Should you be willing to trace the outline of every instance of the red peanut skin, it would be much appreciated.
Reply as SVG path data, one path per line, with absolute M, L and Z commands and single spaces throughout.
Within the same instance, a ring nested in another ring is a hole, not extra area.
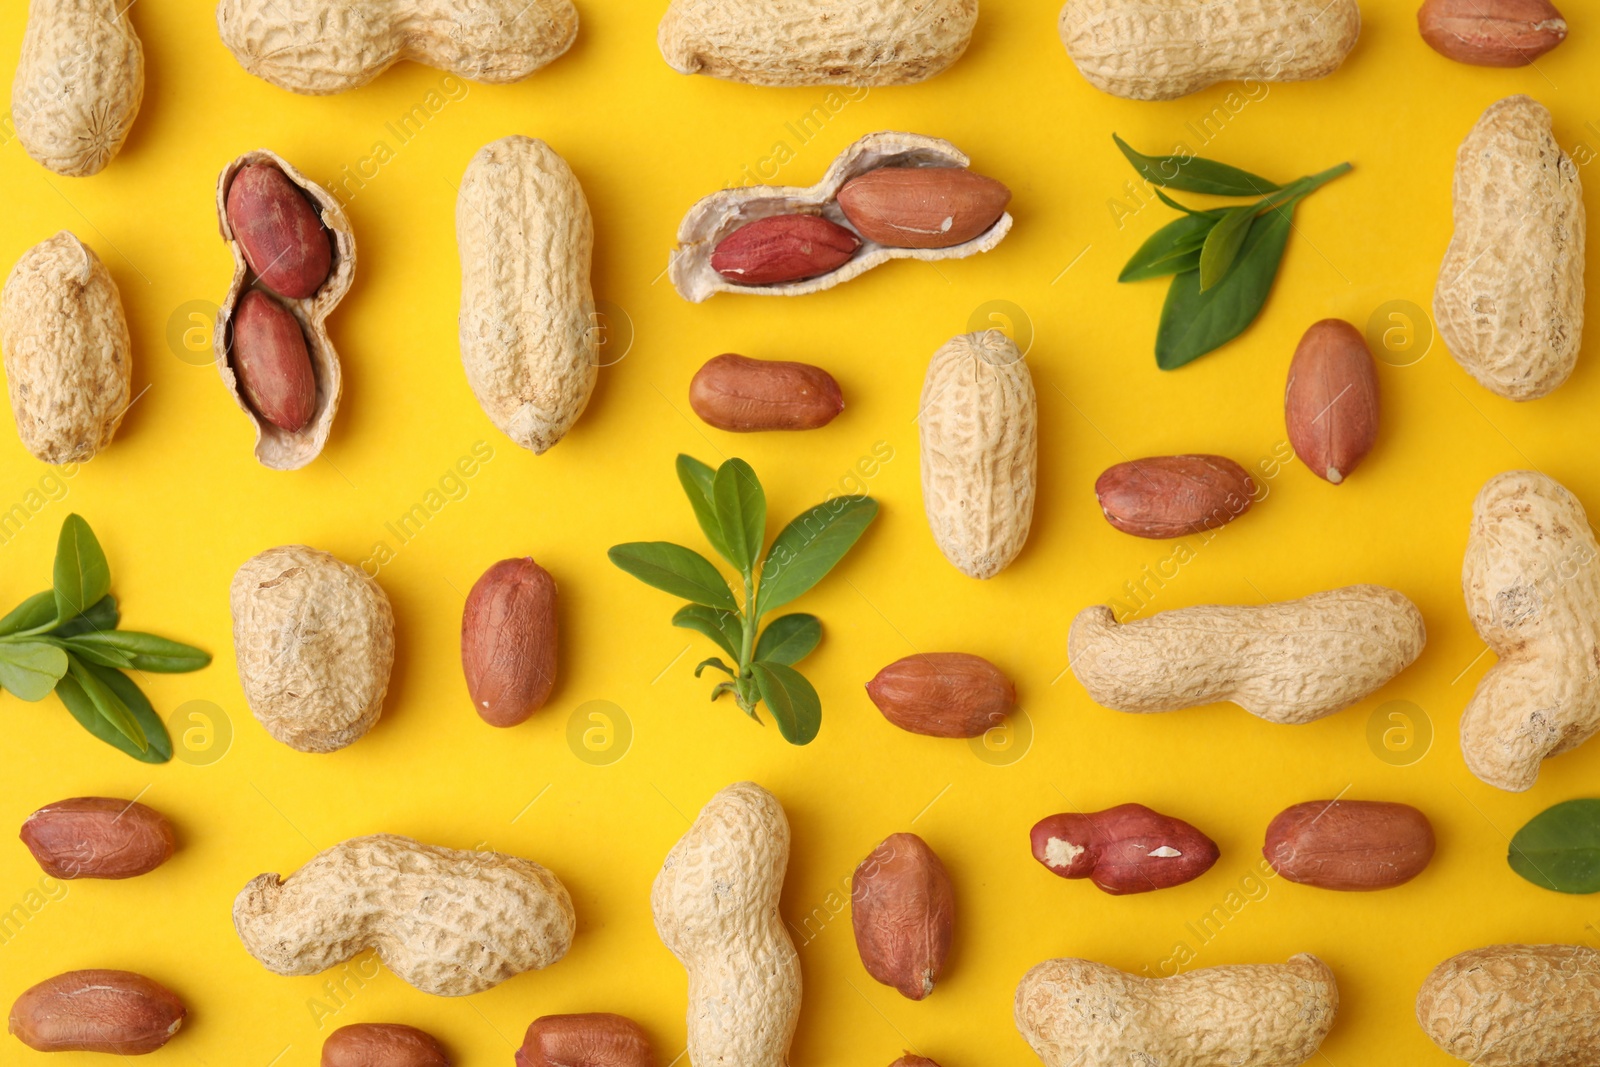
M 866 686 L 869 697 L 889 721 L 907 731 L 932 736 L 952 738 L 977 738 L 1001 723 L 1017 701 L 1013 684 L 997 667 L 978 656 L 964 653 L 930 653 L 908 656 L 884 668 Z
M 354 1024 L 337 1029 L 324 1044 L 321 1056 L 321 1067 L 450 1067 L 451 1062 L 440 1044 L 431 1035 L 417 1028 L 400 1024 Z
M 719 242 L 710 259 L 711 267 L 729 281 L 739 285 L 754 286 L 798 281 L 829 273 L 846 263 L 860 246 L 860 239 L 848 230 L 820 216 L 799 214 L 767 217 L 741 226 Z
M 1095 484 L 1096 497 L 1109 524 L 1123 532 L 1150 539 L 1171 539 L 1221 527 L 1249 510 L 1256 490 L 1255 483 L 1241 465 L 1223 456 L 1193 454 L 1145 458 L 1118 464 L 1104 471 Z
M 1471 65 L 1507 68 L 1525 66 L 1556 47 L 1565 39 L 1567 30 L 1560 11 L 1547 0 L 1428 0 L 1418 10 L 1419 32 L 1431 48 L 1448 58 Z
M 1335 318 L 1317 321 L 1305 333 L 1291 362 L 1285 396 L 1285 416 L 1288 436 L 1296 454 L 1314 474 L 1333 484 L 1340 484 L 1353 472 L 1375 444 L 1379 417 L 1377 376 L 1374 362 L 1363 337 L 1352 324 Z
M 265 162 L 242 167 L 235 175 L 227 192 L 226 211 L 230 227 L 244 253 L 246 261 L 263 285 L 285 298 L 304 299 L 313 296 L 326 280 L 331 270 L 332 238 L 310 200 L 277 167 Z
M 43 1052 L 81 1051 L 128 1055 L 146 1054 L 164 1046 L 180 1027 L 187 1013 L 182 1003 L 163 986 L 144 976 L 121 970 L 92 969 L 67 972 L 25 990 L 12 1007 L 9 1020 L 10 1032 L 31 1048 Z
M 871 170 L 847 181 L 837 194 L 838 203 L 854 228 L 866 238 L 888 247 L 917 248 L 947 248 L 970 241 L 990 229 L 1003 214 L 1012 197 L 1009 189 L 997 180 L 957 167 L 887 167 Z
M 547 702 L 556 681 L 558 633 L 556 613 L 557 587 L 550 574 L 528 557 L 500 561 L 489 568 L 473 587 L 464 606 L 461 643 L 463 669 L 475 710 L 484 721 L 495 727 L 512 727 L 525 721 Z
M 940 1067 L 934 1060 L 908 1053 L 892 1063 L 889 1067 Z
M 1267 831 L 1263 854 L 1276 871 L 1290 881 L 1333 890 L 1370 891 L 1395 887 L 1415 878 L 1431 863 L 1437 844 L 1431 823 L 1421 811 L 1405 804 L 1365 801 L 1313 801 L 1292 806 L 1275 817 Z
M 247 403 L 262 419 L 292 434 L 308 425 L 315 411 L 316 383 L 301 325 L 283 305 L 262 290 L 250 290 L 243 295 L 233 322 L 231 361 Z
M 953 937 L 954 891 L 948 872 L 934 851 L 916 834 L 897 833 L 884 840 L 857 868 L 852 879 L 852 923 L 860 957 L 868 973 L 880 983 L 896 988 L 902 995 L 917 1002 L 930 995 L 943 971 Z
M 516 1067 L 655 1067 L 656 1060 L 647 1035 L 637 1023 L 623 1016 L 607 1013 L 588 1013 L 541 1017 L 529 1026 L 522 1045 L 515 1055 Z
M 19 836 L 46 874 L 59 879 L 93 878 L 122 879 L 149 873 L 170 858 L 175 849 L 175 837 L 170 823 L 160 813 L 144 805 L 115 798 L 87 797 L 63 800 L 34 811 L 22 825 Z
M 757 360 L 731 353 L 720 355 L 705 363 L 691 380 L 689 403 L 698 416 L 713 427 L 732 432 L 816 429 L 832 421 L 845 408 L 842 393 L 835 379 L 823 369 L 799 362 Z
M 1125 895 L 1173 887 L 1200 877 L 1214 865 L 1220 854 L 1216 844 L 1192 825 L 1139 804 L 1126 804 L 1095 813 L 1065 813 L 1045 817 L 1031 829 L 1033 856 L 1052 873 L 1065 878 L 1090 878 L 1097 887 L 1110 895 Z M 1178 852 L 1176 856 L 1151 855 L 1164 848 Z M 1078 850 L 1069 860 L 1063 853 Z

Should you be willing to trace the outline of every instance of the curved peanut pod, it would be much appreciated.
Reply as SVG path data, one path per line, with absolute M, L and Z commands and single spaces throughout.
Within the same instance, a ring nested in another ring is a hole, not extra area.
M 1464 952 L 1440 964 L 1426 979 L 1417 997 L 1416 1012 L 1420 1026 L 1441 1049 L 1478 1067 L 1600 1067 L 1600 952 L 1578 945 L 1511 945 L 1493 946 Z
M 485 146 L 472 159 L 461 182 L 457 206 L 457 232 L 463 279 L 459 329 L 463 364 L 474 394 L 494 425 L 521 446 L 541 455 L 561 439 L 584 412 L 598 375 L 595 305 L 590 278 L 594 238 L 590 210 L 579 183 L 567 163 L 541 140 L 512 135 Z
M 1440 270 L 1433 306 L 1440 337 L 1456 361 L 1484 387 L 1508 399 L 1525 400 L 1542 397 L 1566 382 L 1578 359 L 1583 325 L 1586 218 L 1578 169 L 1556 142 L 1549 112 L 1530 97 L 1519 95 L 1500 100 L 1485 111 L 1459 148 L 1453 188 L 1454 232 Z
M 552 872 L 531 861 L 494 852 L 436 847 L 397 835 L 383 834 L 351 839 L 322 852 L 287 879 L 271 872 L 252 879 L 235 898 L 233 921 L 246 950 L 272 972 L 283 975 L 312 975 L 340 964 L 369 948 L 400 978 L 421 991 L 440 996 L 462 996 L 484 991 L 518 974 L 554 964 L 568 952 L 576 928 L 570 894 Z
M 1067 0 L 1059 19 L 1059 34 L 1075 65 L 1093 86 L 1112 95 L 1139 100 L 1167 100 L 1193 93 L 1222 81 L 1241 80 L 1284 82 L 1317 79 L 1335 72 L 1355 45 L 1362 24 L 1357 0 L 1233 0 L 1227 3 L 1207 3 L 1194 0 Z
M 55 173 L 73 177 L 94 175 L 103 169 L 119 151 L 133 125 L 142 102 L 145 81 L 142 45 L 128 17 L 131 5 L 114 0 L 30 0 L 20 59 L 13 82 L 12 113 L 18 138 L 29 155 Z
M 934 355 L 925 378 L 920 413 L 922 487 L 925 509 L 934 540 L 946 558 L 964 574 L 984 580 L 1000 572 L 1020 553 L 1030 529 L 1036 493 L 1037 469 L 1037 402 L 1031 375 L 1017 345 L 1002 333 L 992 330 L 955 337 Z
M 1124 1067 L 1135 1063 L 1184 1067 L 1297 1067 L 1316 1055 L 1334 1022 L 1340 1000 L 1333 972 L 1316 957 L 1300 953 L 1284 964 L 1225 966 L 1201 969 L 1166 978 L 1144 978 L 1084 959 L 1055 959 L 1037 965 L 1021 980 L 1014 1000 L 1017 1028 L 1047 1067 Z
M 673 0 L 658 29 L 658 45 L 668 65 L 683 74 L 703 73 L 718 78 L 764 86 L 841 85 L 882 86 L 915 83 L 940 73 L 965 53 L 978 16 L 978 0 L 879 0 L 869 3 L 844 0 Z
M 222 40 L 246 71 L 290 92 L 315 95 L 339 93 L 368 83 L 397 61 L 409 60 L 480 82 L 494 84 L 518 82 L 566 53 L 576 38 L 579 19 L 572 0 L 219 0 L 216 17 Z
M 747 782 L 731 785 L 715 795 L 669 853 L 653 885 L 651 901 L 658 936 L 689 973 L 688 1058 L 693 1064 L 747 1067 L 787 1067 L 789 1047 L 797 1025 L 801 998 L 801 974 L 797 954 L 777 911 L 791 843 L 789 825 L 779 801 L 759 785 Z
M 1513 792 L 1533 787 L 1543 760 L 1579 746 L 1600 730 L 1600 549 L 1582 506 L 1573 495 L 1553 479 L 1533 471 L 1513 471 L 1492 478 L 1476 497 L 1463 566 L 1463 582 L 1467 611 L 1478 634 L 1500 658 L 1480 682 L 1461 719 L 1461 744 L 1468 768 L 1484 782 Z
M 1092 699 L 1104 706 L 1125 712 L 1164 712 L 1223 701 L 1234 702 L 1256 716 L 1276 723 L 1303 724 L 1334 714 L 1370 695 L 1415 661 L 1425 645 L 1426 633 L 1421 613 L 1403 594 L 1377 585 L 1357 585 L 1319 593 L 1297 600 L 1258 606 L 1200 606 L 1157 613 L 1146 619 L 1119 624 L 1108 606 L 1085 608 L 1073 622 L 1068 639 L 1069 663 Z

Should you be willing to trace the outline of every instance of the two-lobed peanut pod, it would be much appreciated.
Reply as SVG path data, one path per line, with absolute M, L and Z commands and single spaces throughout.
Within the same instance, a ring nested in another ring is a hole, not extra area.
M 1416 1012 L 1420 1026 L 1443 1051 L 1479 1067 L 1600 1067 L 1600 952 L 1581 945 L 1509 945 L 1492 946 L 1464 952 L 1440 964 L 1426 979 L 1417 997 Z
M 71 178 L 99 173 L 120 150 L 139 112 L 145 84 L 143 48 L 129 18 L 130 3 L 120 0 L 30 0 L 20 59 L 13 82 L 11 113 L 18 139 L 32 158 L 57 173 Z

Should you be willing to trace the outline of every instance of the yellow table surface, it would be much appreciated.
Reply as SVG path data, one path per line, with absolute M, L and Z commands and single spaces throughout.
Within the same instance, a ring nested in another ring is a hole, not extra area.
M 987 0 L 968 56 L 924 85 L 866 90 L 764 89 L 675 74 L 656 52 L 657 3 L 582 1 L 582 35 L 570 54 L 520 85 L 488 88 L 405 63 L 358 92 L 297 98 L 245 73 L 221 44 L 207 0 L 145 0 L 132 13 L 148 54 L 148 91 L 130 142 L 101 176 L 64 180 L 30 161 L 6 124 L 0 152 L 0 261 L 67 227 L 102 256 L 120 287 L 134 337 L 136 401 L 110 449 L 82 468 L 53 471 L 0 432 L 0 608 L 45 587 L 61 520 L 78 511 L 104 542 L 126 625 L 197 643 L 217 657 L 205 672 L 140 679 L 162 715 L 178 715 L 180 759 L 150 768 L 90 738 L 58 703 L 0 698 L 6 733 L 0 827 L 64 796 L 137 797 L 172 817 L 181 849 L 162 869 L 129 882 L 50 882 L 18 842 L 0 843 L 0 1002 L 60 970 L 134 968 L 172 987 L 190 1006 L 190 1022 L 151 1064 L 310 1065 L 333 1028 L 358 1021 L 405 1021 L 435 1032 L 464 1064 L 505 1063 L 539 1014 L 615 1010 L 642 1022 L 666 1065 L 684 1050 L 685 974 L 655 936 L 647 896 L 660 860 L 714 791 L 741 778 L 760 781 L 784 802 L 795 840 L 781 908 L 799 947 L 806 989 L 793 1063 L 882 1065 L 908 1047 L 950 1066 L 1019 1067 L 1036 1061 L 1010 1019 L 1016 980 L 1044 957 L 1075 954 L 1146 973 L 1319 954 L 1340 978 L 1341 1016 L 1318 1061 L 1340 1067 L 1448 1064 L 1414 1023 L 1413 996 L 1431 967 L 1457 951 L 1503 941 L 1599 943 L 1600 903 L 1534 888 L 1506 866 L 1507 837 L 1545 806 L 1592 791 L 1600 743 L 1551 762 L 1529 794 L 1503 794 L 1467 773 L 1455 739 L 1459 712 L 1492 660 L 1464 614 L 1458 576 L 1473 494 L 1496 472 L 1536 466 L 1600 507 L 1594 447 L 1600 372 L 1591 356 L 1554 396 L 1519 406 L 1484 391 L 1442 349 L 1379 354 L 1384 420 L 1376 449 L 1345 486 L 1330 487 L 1292 458 L 1281 417 L 1286 365 L 1303 329 L 1329 315 L 1365 325 L 1389 301 L 1407 302 L 1419 337 L 1446 242 L 1456 146 L 1488 103 L 1526 91 L 1552 108 L 1559 142 L 1582 161 L 1600 147 L 1600 45 L 1589 22 L 1533 68 L 1501 72 L 1446 62 L 1417 38 L 1412 3 L 1367 1 L 1361 43 L 1333 78 L 1150 104 L 1092 90 L 1060 47 L 1054 0 Z M 556 870 L 576 899 L 579 936 L 565 961 L 464 1000 L 416 993 L 366 957 L 318 977 L 275 977 L 243 952 L 229 920 L 234 894 L 258 872 L 292 872 L 323 847 L 378 830 L 528 856 Z M 455 186 L 477 148 L 512 132 L 545 138 L 578 173 L 597 220 L 595 288 L 626 351 L 567 440 L 538 459 L 500 436 L 475 403 L 458 360 Z M 894 262 L 833 291 L 794 300 L 725 296 L 691 306 L 663 278 L 678 219 L 699 196 L 755 176 L 807 186 L 858 136 L 887 128 L 947 137 L 1014 190 L 1015 230 L 994 253 L 945 264 Z M 1137 717 L 1096 707 L 1066 668 L 1066 628 L 1083 606 L 1113 600 L 1144 613 L 1208 602 L 1261 603 L 1358 581 L 1393 585 L 1420 605 L 1431 639 L 1419 663 L 1352 710 L 1301 728 L 1269 725 L 1230 705 Z M 710 642 L 667 624 L 677 602 L 613 568 L 604 549 L 622 540 L 674 539 L 708 552 L 672 473 L 675 454 L 748 459 L 764 480 L 776 525 L 833 490 L 863 487 L 883 503 L 880 519 L 838 570 L 795 606 L 824 620 L 825 642 L 803 665 L 825 704 L 821 737 L 801 750 L 748 721 L 691 674 Z M 295 474 L 257 466 L 249 427 L 189 330 L 226 292 L 233 261 L 217 233 L 213 184 L 230 158 L 268 146 L 343 195 L 358 239 L 358 277 L 330 325 L 346 371 L 345 397 L 324 457 Z M 302 541 L 354 562 L 374 559 L 397 616 L 398 657 L 382 720 L 366 739 L 335 755 L 303 755 L 272 740 L 248 712 L 234 671 L 227 588 L 239 563 L 266 547 Z M 1112 131 L 1153 152 L 1176 144 L 1283 181 L 1348 160 L 1356 168 L 1303 203 L 1276 290 L 1244 338 L 1177 373 L 1158 372 L 1151 351 L 1165 283 L 1116 284 L 1122 262 L 1172 212 L 1131 199 Z M 982 584 L 957 573 L 935 549 L 921 509 L 915 415 L 927 359 L 949 337 L 988 324 L 1029 333 L 1040 420 L 1039 505 L 1026 551 L 1003 575 Z M 519 729 L 491 730 L 472 713 L 458 660 L 463 595 L 493 560 L 534 556 L 561 584 L 561 675 L 550 705 Z M 1372 895 L 1339 894 L 1260 877 L 1262 832 L 1282 807 L 1334 795 L 1411 802 L 1430 814 L 1441 844 L 1436 862 L 1409 886 Z M 864 973 L 849 929 L 849 876 L 879 839 L 905 829 L 923 835 L 951 868 L 960 910 L 947 975 L 930 1001 L 913 1004 Z M 1169 891 L 1118 899 L 1047 874 L 1029 855 L 1028 828 L 1044 814 L 1135 801 L 1189 820 L 1216 838 L 1224 856 L 1206 877 Z M 1108 527 L 1091 491 L 1098 472 L 1124 458 L 1186 451 L 1221 452 L 1256 470 L 1267 498 L 1214 538 L 1142 541 Z M 986 747 L 901 733 L 871 706 L 861 685 L 899 656 L 943 649 L 983 654 L 1017 681 L 1015 735 Z M 685 402 L 693 370 L 722 351 L 819 363 L 839 378 L 849 406 L 832 425 L 806 435 L 727 435 L 699 423 Z M 5 85 L 25 27 L 24 3 L 0 9 Z M 1408 752 L 1368 741 L 1398 710 L 1418 731 Z M 6 1037 L 0 1062 L 45 1062 Z M 487 454 L 470 480 L 451 476 L 458 459 Z M 425 520 L 400 537 L 394 524 L 420 505 Z

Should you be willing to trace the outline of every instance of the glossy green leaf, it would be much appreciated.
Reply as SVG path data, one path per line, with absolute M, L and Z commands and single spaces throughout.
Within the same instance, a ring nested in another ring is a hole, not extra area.
M 93 648 L 126 655 L 132 669 L 161 673 L 185 673 L 201 669 L 211 663 L 211 655 L 202 650 L 157 636 L 133 631 L 106 630 L 88 632 L 71 639 L 74 648 Z
M 65 622 L 82 613 L 108 594 L 110 585 L 109 565 L 98 541 L 86 522 L 74 512 L 64 522 L 59 536 L 53 576 L 58 621 Z
M 132 668 L 133 661 L 130 655 L 118 649 L 100 647 L 92 643 L 84 642 L 81 637 L 57 638 L 47 638 L 67 651 L 90 663 L 115 668 Z
M 101 676 L 81 661 L 69 656 L 69 671 L 102 718 L 142 752 L 148 748 L 142 729 L 121 696 L 110 687 Z
M 835 498 L 808 510 L 783 529 L 774 541 L 762 566 L 756 612 L 757 618 L 795 599 L 810 589 L 836 565 L 855 543 L 877 515 L 879 505 L 871 497 L 845 496 Z
M 1570 894 L 1589 894 L 1600 892 L 1600 800 L 1584 798 L 1560 803 L 1538 815 L 1516 834 L 1511 843 L 1508 860 L 1514 871 L 1536 885 L 1558 892 Z
M 708 667 L 716 669 L 728 674 L 730 678 L 738 678 L 737 671 L 718 657 L 709 657 L 695 666 L 694 677 L 699 678 Z
M 765 543 L 766 501 L 764 492 L 754 471 L 746 461 L 734 457 L 718 468 L 714 478 L 712 498 L 716 516 L 727 546 L 729 560 L 742 574 L 751 575 Z
M 810 744 L 820 730 L 821 711 L 819 699 L 813 687 L 799 672 L 784 664 L 758 660 L 750 666 L 762 700 L 772 716 L 785 740 L 794 745 Z
M 1128 261 L 1118 278 L 1118 282 L 1129 282 L 1174 274 L 1197 267 L 1201 248 L 1218 220 L 1216 216 L 1203 214 L 1181 216 L 1159 229 L 1146 240 Z
M 798 662 L 814 650 L 822 637 L 821 625 L 817 617 L 809 614 L 788 614 L 773 620 L 761 635 L 757 643 L 755 654 L 757 660 L 790 665 Z
M 93 605 L 86 611 L 65 623 L 52 629 L 52 635 L 58 637 L 69 637 L 91 632 L 115 630 L 120 621 L 120 614 L 115 597 L 108 594 Z
M 1277 190 L 1278 185 L 1258 176 L 1231 166 L 1196 156 L 1147 156 L 1136 151 L 1114 133 L 1114 142 L 1140 175 L 1156 185 L 1196 193 L 1230 196 L 1256 196 Z
M 1255 203 L 1232 209 L 1219 219 L 1206 238 L 1198 262 L 1198 281 L 1202 292 L 1212 289 L 1219 283 L 1236 260 L 1258 209 Z
M 713 499 L 714 471 L 710 466 L 686 454 L 680 454 L 676 461 L 677 475 L 703 533 L 715 551 L 735 567 L 739 566 L 729 548 L 716 513 Z
M 607 554 L 615 565 L 649 585 L 695 603 L 728 611 L 737 611 L 738 607 L 725 579 L 707 559 L 690 549 L 668 542 L 636 542 L 614 546 Z
M 63 677 L 56 687 L 56 692 L 73 717 L 92 735 L 132 757 L 146 763 L 164 763 L 172 758 L 171 742 L 164 725 L 138 687 L 119 672 L 106 668 L 90 667 L 105 685 L 121 698 L 142 730 L 147 746 L 142 750 L 108 722 L 100 713 L 76 679 L 70 674 Z
M 689 604 L 679 609 L 671 620 L 673 625 L 699 632 L 715 642 L 736 661 L 740 659 L 740 647 L 743 638 L 741 616 L 736 612 L 715 609 L 699 604 Z
M 0 620 L 0 636 L 8 636 L 45 627 L 56 620 L 57 609 L 54 591 L 50 590 L 29 597 Z
M 1255 320 L 1269 295 L 1288 239 L 1293 208 L 1293 204 L 1260 215 L 1253 220 L 1232 269 L 1213 287 L 1201 293 L 1198 269 L 1175 276 L 1165 301 L 1156 341 L 1156 358 L 1160 369 L 1171 370 L 1188 363 L 1235 338 Z
M 50 694 L 59 680 L 69 669 L 68 655 L 59 646 L 43 641 L 0 643 L 0 686 L 27 701 L 40 701 Z

